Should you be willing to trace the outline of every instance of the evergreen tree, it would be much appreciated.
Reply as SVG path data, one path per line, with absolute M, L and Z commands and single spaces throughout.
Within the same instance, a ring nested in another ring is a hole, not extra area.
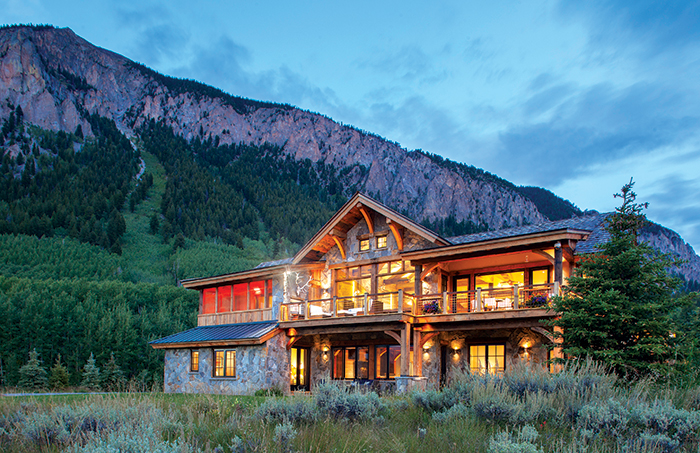
M 68 371 L 61 361 L 61 355 L 59 354 L 54 365 L 50 370 L 50 375 L 48 383 L 51 389 L 62 389 L 68 387 L 69 383 L 69 375 Z
M 110 355 L 110 359 L 103 368 L 102 373 L 102 387 L 108 391 L 119 391 L 124 385 L 124 376 L 122 371 L 116 362 L 113 352 Z
M 151 234 L 155 235 L 159 233 L 158 232 L 160 228 L 159 221 L 158 217 L 156 213 L 153 213 L 150 219 L 150 230 Z
M 81 383 L 81 386 L 86 388 L 90 390 L 99 390 L 101 387 L 101 378 L 100 369 L 96 365 L 94 356 L 91 352 L 91 354 L 85 365 L 83 369 L 83 375 Z
M 20 370 L 20 379 L 18 385 L 22 388 L 32 390 L 38 390 L 47 388 L 48 383 L 46 370 L 42 367 L 39 358 L 39 354 L 34 348 L 29 354 L 29 360 Z
M 639 230 L 648 222 L 643 212 L 647 204 L 637 204 L 632 179 L 615 197 L 622 199 L 622 205 L 607 218 L 607 231 L 611 237 L 597 252 L 585 257 L 570 278 L 563 297 L 554 299 L 554 307 L 560 317 L 551 323 L 563 330 L 561 347 L 568 358 L 589 357 L 609 365 L 620 374 L 646 374 L 664 369 L 673 352 L 670 335 L 674 330 L 671 314 L 676 309 L 684 305 L 682 299 L 674 299 L 673 295 L 680 282 L 669 275 L 667 269 L 675 264 L 669 256 L 660 254 L 644 243 L 637 242 Z

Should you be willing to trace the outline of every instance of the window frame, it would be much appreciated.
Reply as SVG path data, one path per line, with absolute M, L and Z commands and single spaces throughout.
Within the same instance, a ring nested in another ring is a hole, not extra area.
M 491 375 L 503 374 L 506 370 L 506 344 L 503 342 L 493 342 L 491 343 L 474 343 L 467 345 L 468 356 L 467 357 L 467 364 L 471 373 L 481 373 L 485 372 Z M 489 369 L 489 346 L 499 346 L 503 347 L 503 354 L 501 357 L 503 365 L 501 370 L 493 371 Z M 471 348 L 480 346 L 486 347 L 485 348 L 486 353 L 484 359 L 486 366 L 486 370 L 473 370 L 471 365 L 472 355 Z
M 200 356 L 200 351 L 197 349 L 191 349 L 190 352 L 190 373 L 195 373 L 199 372 Z M 196 356 L 196 361 L 195 359 Z
M 375 367 L 374 378 L 377 380 L 395 380 L 397 376 L 401 376 L 400 364 L 403 359 L 401 356 L 401 346 L 394 344 L 383 344 L 381 345 L 376 345 L 374 349 L 374 369 Z M 398 357 L 400 358 L 399 365 L 399 369 L 397 374 L 396 372 L 394 377 L 390 377 L 390 362 L 391 352 L 392 348 L 398 348 L 399 352 Z M 386 373 L 384 376 L 379 376 L 379 373 L 377 371 L 380 361 L 378 357 L 379 351 L 382 348 L 386 348 L 385 358 L 384 358 Z
M 371 242 L 369 238 L 365 238 L 367 239 L 360 239 L 358 245 L 358 251 L 361 252 L 366 252 L 371 250 Z
M 376 237 L 376 249 L 379 250 L 387 249 L 388 247 L 388 235 L 382 235 Z M 380 245 L 380 240 L 384 241 L 384 245 Z
M 331 351 L 331 379 L 336 380 L 369 380 L 370 372 L 370 345 L 358 345 L 356 346 L 349 346 L 333 347 Z M 348 353 L 352 350 L 354 351 L 354 355 L 352 377 L 347 377 L 347 373 L 346 364 L 348 360 Z M 366 362 L 360 360 L 361 354 L 360 350 L 366 350 L 367 358 L 366 364 L 367 362 L 366 376 L 362 377 L 357 377 L 361 374 L 360 369 L 361 364 Z M 341 377 L 336 377 L 336 353 L 340 351 L 342 369 L 339 370 Z
M 237 379 L 236 349 L 214 349 L 212 359 L 213 360 L 212 367 L 212 378 L 217 379 Z M 217 366 L 217 359 L 218 353 L 222 353 L 222 361 L 221 366 Z M 219 375 L 218 373 L 221 368 L 223 374 Z M 232 374 L 228 374 L 230 369 L 233 369 Z M 229 363 L 230 360 L 233 364 Z

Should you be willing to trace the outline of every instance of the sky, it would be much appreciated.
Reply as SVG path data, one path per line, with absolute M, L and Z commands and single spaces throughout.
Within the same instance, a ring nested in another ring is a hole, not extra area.
M 332 1 L 146 0 L 0 0 L 0 23 L 32 23 L 68 27 L 89 42 L 118 53 L 167 75 L 198 80 L 238 96 L 293 105 L 393 140 L 409 150 L 420 149 L 484 169 L 514 183 L 544 187 L 582 208 L 611 212 L 620 202 L 612 196 L 633 177 L 638 201 L 649 202 L 647 217 L 680 233 L 699 252 L 700 247 L 700 2 L 535 0 L 489 2 L 404 0 L 336 2 Z

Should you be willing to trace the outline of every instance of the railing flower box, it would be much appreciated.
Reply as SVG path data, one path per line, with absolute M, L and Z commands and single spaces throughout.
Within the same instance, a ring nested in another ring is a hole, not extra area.
M 536 308 L 543 307 L 547 306 L 549 302 L 549 297 L 545 294 L 535 294 L 530 297 L 522 304 L 522 308 Z
M 439 305 L 439 300 L 435 299 L 424 303 L 422 309 L 422 313 L 425 314 L 440 314 L 441 312 L 440 303 Z

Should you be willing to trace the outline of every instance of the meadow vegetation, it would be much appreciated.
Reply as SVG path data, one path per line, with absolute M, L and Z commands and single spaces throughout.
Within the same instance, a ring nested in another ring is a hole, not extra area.
M 458 375 L 444 390 L 426 390 L 403 395 L 383 395 L 356 392 L 335 383 L 323 384 L 315 388 L 313 394 L 287 397 L 269 396 L 167 395 L 160 393 L 131 393 L 58 397 L 3 398 L 0 410 L 0 450 L 12 452 L 66 451 L 71 452 L 316 452 L 380 452 L 463 451 L 497 453 L 520 452 L 696 452 L 700 446 L 700 387 L 687 385 L 671 386 L 649 380 L 625 381 L 592 362 L 570 364 L 558 372 L 550 374 L 542 368 L 514 367 L 502 376 Z

